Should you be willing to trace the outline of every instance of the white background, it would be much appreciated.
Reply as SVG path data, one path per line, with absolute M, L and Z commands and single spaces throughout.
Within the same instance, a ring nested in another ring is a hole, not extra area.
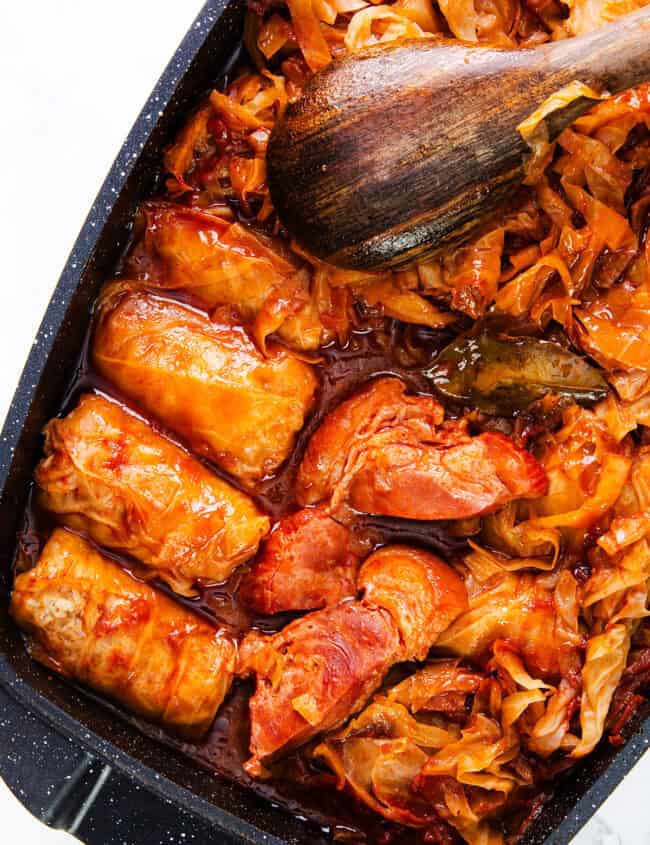
M 39 0 L 12 3 L 0 1 L 0 420 L 5 416 L 23 364 L 53 288 L 86 213 L 112 161 L 159 74 L 201 6 L 200 0 Z M 572 845 L 650 845 L 650 754 L 643 760 Z M 63 842 L 59 834 L 49 834 L 20 808 L 0 781 L 0 816 L 3 828 L 24 845 Z

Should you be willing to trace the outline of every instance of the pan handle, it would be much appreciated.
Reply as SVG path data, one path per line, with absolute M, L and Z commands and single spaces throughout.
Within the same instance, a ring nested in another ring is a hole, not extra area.
M 73 835 L 76 833 L 91 807 L 111 775 L 112 770 L 110 766 L 101 763 L 95 758 L 85 752 L 82 758 L 71 774 L 67 776 L 64 783 L 54 796 L 49 806 L 42 815 L 42 821 L 51 827 L 64 830 Z

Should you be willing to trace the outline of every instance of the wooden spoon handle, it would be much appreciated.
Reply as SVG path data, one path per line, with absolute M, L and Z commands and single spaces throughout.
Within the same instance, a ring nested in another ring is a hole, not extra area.
M 522 50 L 502 50 L 433 38 L 369 48 L 337 61 L 312 78 L 299 102 L 290 106 L 270 139 L 267 158 L 272 199 L 284 224 L 311 253 L 342 266 L 361 268 L 395 267 L 426 256 L 465 235 L 519 187 L 529 149 L 516 128 L 553 93 L 576 79 L 595 88 L 616 92 L 650 79 L 650 6 L 589 35 Z M 593 104 L 586 97 L 546 119 L 550 133 L 555 134 Z
M 581 81 L 601 93 L 606 92 L 612 95 L 650 80 L 650 7 L 644 7 L 636 12 L 623 17 L 612 26 L 608 26 L 580 38 L 571 38 L 547 46 L 552 70 L 552 76 Z M 549 123 L 550 135 L 554 137 L 581 114 L 593 106 L 593 102 L 587 99 L 572 103 L 567 109 L 561 109 L 554 113 Z
M 587 35 L 555 42 L 547 48 L 553 57 L 552 61 L 558 69 L 579 76 L 586 84 L 603 85 L 613 94 L 647 80 L 650 67 L 650 9 L 646 6 L 630 14 L 621 17 L 617 21 Z

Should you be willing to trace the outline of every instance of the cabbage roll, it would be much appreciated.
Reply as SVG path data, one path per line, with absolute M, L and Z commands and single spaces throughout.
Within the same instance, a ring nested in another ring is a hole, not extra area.
M 153 588 L 134 579 L 116 563 L 100 554 L 91 544 L 65 529 L 54 530 L 36 566 L 16 577 L 11 602 L 11 613 L 17 624 L 27 632 L 32 656 L 54 671 L 82 683 L 115 700 L 130 710 L 190 738 L 199 737 L 207 731 L 232 682 L 236 658 L 236 646 L 225 635 Z
M 288 345 L 298 349 L 313 350 L 332 339 L 330 334 L 321 322 L 316 304 L 310 292 L 310 275 L 296 255 L 282 248 L 279 240 L 263 241 L 251 228 L 196 209 L 170 203 L 148 202 L 143 207 L 146 223 L 144 237 L 130 258 L 126 270 L 136 278 L 143 278 L 153 288 L 186 290 L 208 308 L 224 305 L 235 306 L 260 340 L 275 331 Z
M 128 553 L 146 566 L 143 576 L 159 576 L 179 593 L 191 594 L 195 584 L 225 581 L 237 565 L 254 556 L 262 537 L 269 531 L 270 523 L 249 497 L 212 473 L 195 458 L 159 434 L 143 421 L 101 395 L 85 395 L 68 417 L 52 420 L 45 429 L 45 455 L 35 472 L 39 502 L 69 527 L 85 532 L 100 545 Z
M 93 349 L 94 361 L 100 373 L 110 380 L 127 396 L 186 440 L 193 450 L 215 462 L 233 475 L 249 482 L 273 473 L 287 457 L 311 407 L 317 383 L 312 367 L 280 347 L 268 347 L 268 358 L 260 353 L 244 329 L 234 321 L 227 311 L 218 312 L 212 319 L 198 310 L 143 292 L 135 292 L 122 284 L 108 288 L 100 304 Z

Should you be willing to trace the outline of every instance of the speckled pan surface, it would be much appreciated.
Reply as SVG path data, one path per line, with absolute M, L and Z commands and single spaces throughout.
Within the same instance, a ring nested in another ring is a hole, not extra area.
M 243 843 L 327 843 L 317 831 L 237 785 L 194 767 L 185 759 L 148 738 L 104 708 L 30 661 L 6 613 L 16 535 L 29 491 L 30 480 L 42 446 L 41 428 L 56 413 L 66 388 L 71 381 L 90 316 L 90 308 L 102 280 L 109 274 L 128 237 L 133 212 L 139 199 L 150 193 L 157 177 L 161 149 L 199 94 L 215 83 L 238 49 L 242 24 L 242 0 L 209 0 L 164 72 L 118 156 L 86 220 L 49 305 L 17 389 L 0 441 L 0 684 L 32 711 L 88 750 L 116 766 L 123 773 L 188 810 L 195 812 Z M 647 707 L 630 726 L 632 733 L 626 745 L 618 749 L 605 746 L 559 784 L 554 798 L 545 808 L 526 838 L 526 843 L 567 844 L 639 758 L 650 741 L 650 715 Z

